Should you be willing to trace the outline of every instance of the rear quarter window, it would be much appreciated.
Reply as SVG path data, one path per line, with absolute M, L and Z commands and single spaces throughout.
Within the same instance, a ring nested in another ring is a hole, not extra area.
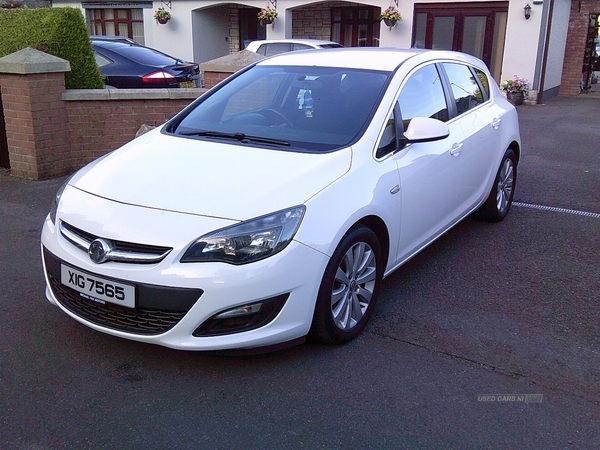
M 113 63 L 114 62 L 95 51 L 94 52 L 94 57 L 98 67 L 103 67 L 109 65 Z

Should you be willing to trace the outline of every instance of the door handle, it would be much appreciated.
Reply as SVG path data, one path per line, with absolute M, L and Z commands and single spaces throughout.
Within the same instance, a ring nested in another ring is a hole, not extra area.
M 462 143 L 455 143 L 452 147 L 450 151 L 450 154 L 455 157 L 459 155 L 462 149 L 463 145 Z
M 494 118 L 491 124 L 494 129 L 498 129 L 501 121 L 501 118 Z

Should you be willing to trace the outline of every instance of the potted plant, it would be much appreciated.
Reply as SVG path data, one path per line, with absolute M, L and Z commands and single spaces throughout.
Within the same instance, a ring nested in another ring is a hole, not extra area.
M 259 20 L 261 25 L 268 24 L 266 25 L 273 23 L 273 21 L 277 18 L 278 14 L 276 10 L 271 8 L 268 5 L 267 7 L 263 9 L 259 12 L 257 16 Z
M 516 105 L 522 105 L 526 96 L 527 96 L 530 88 L 528 80 L 524 78 L 521 78 L 515 75 L 512 79 L 508 79 L 502 82 L 500 86 L 501 90 L 505 92 L 507 99 L 514 103 Z
M 383 20 L 386 26 L 390 27 L 390 29 L 396 25 L 398 21 L 401 21 L 402 19 L 401 13 L 393 6 L 389 6 L 387 9 L 382 12 L 380 16 L 380 20 Z
M 160 7 L 155 11 L 154 15 L 154 19 L 160 24 L 164 24 L 168 23 L 171 18 L 171 13 L 167 11 L 164 8 Z

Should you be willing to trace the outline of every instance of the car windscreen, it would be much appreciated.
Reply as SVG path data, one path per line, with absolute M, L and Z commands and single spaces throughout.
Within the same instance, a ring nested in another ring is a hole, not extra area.
M 211 139 L 231 139 L 233 143 L 266 143 L 270 140 L 275 145 L 308 151 L 328 151 L 349 145 L 361 135 L 376 108 L 390 74 L 387 72 L 341 68 L 317 67 L 263 66 L 257 65 L 237 76 L 202 100 L 182 118 L 177 118 L 172 131 L 180 135 Z
M 122 46 L 109 48 L 113 51 L 140 64 L 152 66 L 165 66 L 174 65 L 178 63 L 176 59 L 147 47 L 132 45 L 130 46 L 124 45 Z

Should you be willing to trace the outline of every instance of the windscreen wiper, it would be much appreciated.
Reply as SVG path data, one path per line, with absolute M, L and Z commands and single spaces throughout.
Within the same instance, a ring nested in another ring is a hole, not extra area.
M 291 146 L 289 142 L 282 140 L 265 137 L 247 135 L 243 133 L 227 133 L 215 131 L 184 131 L 179 133 L 180 135 L 191 136 L 196 136 L 229 139 L 234 139 L 243 142 L 253 142 L 285 146 Z

